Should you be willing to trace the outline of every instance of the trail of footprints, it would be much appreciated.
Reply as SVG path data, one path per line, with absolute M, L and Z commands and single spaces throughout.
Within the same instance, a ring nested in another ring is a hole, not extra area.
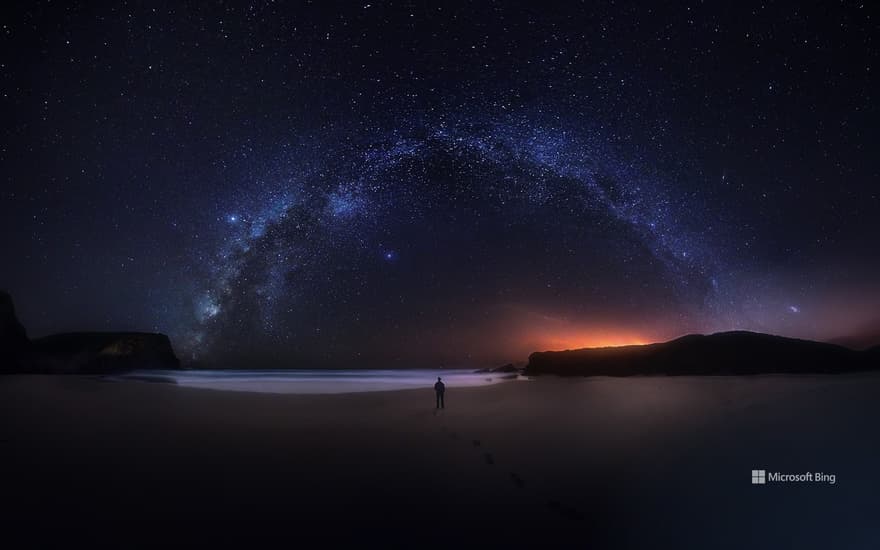
M 584 517 L 576 507 L 566 505 L 563 501 L 555 500 L 548 500 L 546 504 L 551 511 L 555 513 L 560 517 L 569 520 L 580 520 Z M 509 471 L 509 478 L 512 484 L 518 489 L 523 490 L 527 486 L 525 481 L 517 472 Z M 461 441 L 462 437 L 457 433 L 450 430 L 447 426 L 443 425 L 442 430 L 447 434 L 449 438 L 455 441 Z M 489 452 L 484 452 L 482 456 L 487 466 L 495 466 L 496 463 L 493 454 Z M 473 448 L 478 450 L 482 449 L 482 441 L 478 439 L 472 439 L 471 442 Z

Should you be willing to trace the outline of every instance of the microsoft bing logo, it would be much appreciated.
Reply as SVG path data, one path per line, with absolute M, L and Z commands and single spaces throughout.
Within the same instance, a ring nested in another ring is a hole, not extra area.
M 766 470 L 751 470 L 751 484 L 766 484 Z

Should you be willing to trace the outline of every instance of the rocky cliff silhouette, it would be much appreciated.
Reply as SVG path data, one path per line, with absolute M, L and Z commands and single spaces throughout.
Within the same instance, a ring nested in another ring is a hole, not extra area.
M 835 373 L 880 369 L 880 346 L 862 352 L 836 345 L 743 331 L 736 331 L 706 335 L 689 335 L 668 342 L 647 345 L 540 352 L 531 354 L 525 371 L 527 375 L 547 374 L 582 376 L 681 375 L 729 375 L 779 373 Z
M 135 332 L 88 332 L 56 334 L 33 340 L 28 339 L 24 328 L 16 317 L 13 301 L 8 293 L 0 291 L 0 373 L 46 373 L 57 374 L 116 373 L 145 368 L 174 369 L 180 368 L 180 363 L 174 352 L 168 337 L 162 334 Z
M 0 366 L 3 370 L 19 368 L 19 357 L 29 344 L 25 329 L 17 319 L 13 302 L 10 295 L 4 291 L 0 291 Z

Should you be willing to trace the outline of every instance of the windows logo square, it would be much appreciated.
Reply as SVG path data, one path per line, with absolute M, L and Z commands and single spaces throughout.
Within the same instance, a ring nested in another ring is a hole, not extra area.
M 751 484 L 766 484 L 766 470 L 751 470 Z

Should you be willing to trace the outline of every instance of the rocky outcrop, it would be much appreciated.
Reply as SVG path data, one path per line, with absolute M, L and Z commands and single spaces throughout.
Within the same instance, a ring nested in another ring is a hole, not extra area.
M 33 340 L 28 340 L 25 330 L 16 317 L 12 300 L 8 293 L 0 291 L 0 373 L 46 373 L 55 374 L 116 373 L 139 369 L 180 369 L 180 363 L 174 352 L 168 337 L 162 334 L 134 332 L 92 332 L 56 334 Z
M 675 375 L 719 375 L 781 373 L 832 373 L 880 369 L 877 352 L 862 352 L 831 344 L 787 338 L 765 334 L 737 331 L 706 335 L 689 335 L 669 342 L 639 346 L 628 346 L 612 348 L 594 348 L 553 352 L 536 352 L 531 355 L 525 373 L 529 375 L 546 374 L 588 376 Z
M 21 356 L 27 348 L 29 343 L 25 329 L 17 318 L 12 298 L 8 293 L 0 291 L 0 372 L 19 371 Z
M 181 365 L 174 353 L 169 339 L 166 335 L 153 333 L 125 332 L 115 333 L 87 332 L 57 334 L 34 340 L 31 345 L 29 353 L 29 364 L 31 372 L 64 373 L 116 373 L 139 369 L 177 369 Z

